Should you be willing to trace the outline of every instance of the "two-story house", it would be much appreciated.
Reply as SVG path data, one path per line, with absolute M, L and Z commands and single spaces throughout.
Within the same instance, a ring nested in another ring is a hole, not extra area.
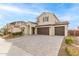
M 52 35 L 63 36 L 67 36 L 68 30 L 68 22 L 66 21 L 61 22 L 55 15 L 47 12 L 42 13 L 38 18 L 37 16 L 37 25 L 35 27 L 35 34 L 46 35 Z

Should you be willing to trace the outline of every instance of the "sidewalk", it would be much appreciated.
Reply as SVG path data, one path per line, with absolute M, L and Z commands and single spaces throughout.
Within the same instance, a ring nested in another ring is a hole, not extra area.
M 6 56 L 12 44 L 8 42 L 7 43 L 4 39 L 0 38 L 0 56 Z

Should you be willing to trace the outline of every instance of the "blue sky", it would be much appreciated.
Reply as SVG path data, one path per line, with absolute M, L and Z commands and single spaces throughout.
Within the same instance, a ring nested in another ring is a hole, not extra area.
M 79 25 L 79 4 L 75 3 L 77 4 L 73 3 L 74 4 L 70 3 L 71 4 L 67 3 L 38 3 L 40 4 L 34 3 L 36 4 L 32 3 L 34 4 L 30 3 L 32 4 L 26 3 L 22 4 L 24 3 L 6 3 L 4 4 L 0 3 L 0 25 L 1 27 L 8 23 L 15 21 L 22 21 L 20 20 L 27 21 L 36 21 L 36 18 L 43 12 L 49 12 L 53 13 L 58 17 L 60 21 L 69 21 L 69 28 L 77 28 Z

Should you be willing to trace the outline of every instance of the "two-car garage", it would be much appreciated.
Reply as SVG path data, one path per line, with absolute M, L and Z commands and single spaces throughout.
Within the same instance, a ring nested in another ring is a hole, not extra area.
M 54 27 L 54 35 L 59 36 L 64 36 L 65 34 L 65 26 L 60 26 L 58 27 Z M 41 28 L 37 28 L 37 34 L 42 35 L 49 35 L 50 30 L 49 32 L 50 28 L 48 27 L 43 27 Z

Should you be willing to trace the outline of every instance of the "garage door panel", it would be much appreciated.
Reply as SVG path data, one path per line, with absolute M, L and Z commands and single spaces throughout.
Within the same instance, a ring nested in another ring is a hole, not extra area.
M 42 28 L 37 28 L 37 34 L 44 35 L 49 35 L 49 27 L 46 27 Z
M 64 36 L 65 34 L 65 27 L 63 26 L 59 27 L 55 27 L 55 35 L 57 35 Z

